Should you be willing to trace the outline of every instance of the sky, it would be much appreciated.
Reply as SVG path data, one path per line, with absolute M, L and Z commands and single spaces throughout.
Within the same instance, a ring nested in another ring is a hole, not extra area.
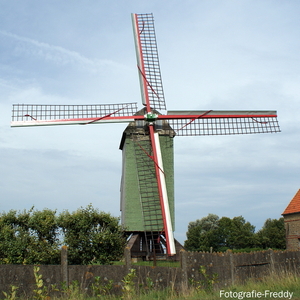
M 121 153 L 119 145 L 125 124 L 111 124 L 87 126 L 65 126 L 18 128 L 10 128 L 12 104 L 98 104 L 136 102 L 142 109 L 130 13 L 153 13 L 167 110 L 277 110 L 281 133 L 271 134 L 220 136 L 174 137 L 176 222 L 175 237 L 183 244 L 189 222 L 205 217 L 210 213 L 228 217 L 242 216 L 259 230 L 268 218 L 278 219 L 300 187 L 300 119 L 300 58 L 300 2 L 289 0 L 190 0 L 142 1 L 66 0 L 62 1 L 2 0 L 0 5 L 0 170 L 1 212 L 29 209 L 33 206 L 40 211 L 45 208 L 74 211 L 89 204 L 116 217 L 120 216 Z

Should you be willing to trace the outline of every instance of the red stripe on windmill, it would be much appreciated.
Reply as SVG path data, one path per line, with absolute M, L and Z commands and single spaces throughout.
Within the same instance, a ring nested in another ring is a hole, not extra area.
M 139 111 L 136 103 L 89 105 L 49 105 L 21 104 L 13 105 L 11 127 L 30 126 L 56 125 L 96 124 L 124 122 L 129 124 L 123 134 L 120 147 L 123 153 L 121 191 L 121 217 L 122 223 L 131 236 L 129 243 L 132 248 L 132 253 L 136 252 L 146 256 L 157 255 L 174 255 L 176 251 L 174 236 L 174 180 L 173 157 L 173 137 L 179 136 L 224 135 L 280 132 L 276 111 L 169 111 L 164 115 L 158 111 L 166 108 L 160 70 L 154 26 L 153 14 L 132 14 L 132 18 L 137 59 L 137 66 L 141 90 L 143 108 Z

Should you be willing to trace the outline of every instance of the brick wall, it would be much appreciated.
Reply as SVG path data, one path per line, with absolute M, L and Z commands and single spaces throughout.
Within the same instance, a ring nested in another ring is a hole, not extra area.
M 292 214 L 284 215 L 285 228 L 286 232 L 286 249 L 289 250 L 300 250 L 300 213 L 294 213 L 296 214 Z

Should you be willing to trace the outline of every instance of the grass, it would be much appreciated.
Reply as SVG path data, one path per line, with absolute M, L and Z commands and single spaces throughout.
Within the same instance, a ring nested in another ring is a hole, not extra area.
M 276 295 L 274 292 L 286 292 L 293 293 L 291 300 L 300 300 L 300 277 L 293 274 L 283 272 L 280 274 L 273 274 L 260 279 L 261 280 L 256 281 L 252 279 L 243 284 L 238 284 L 225 288 L 215 288 L 211 293 L 204 290 L 198 290 L 195 288 L 190 288 L 185 291 L 179 293 L 174 289 L 167 289 L 160 291 L 153 290 L 143 294 L 133 295 L 127 299 L 136 300 L 150 300 L 154 299 L 165 300 L 205 300 L 236 299 L 240 300 L 244 293 L 244 299 L 250 300 L 265 299 L 289 299 L 285 297 L 281 297 L 280 293 Z M 121 298 L 111 296 L 109 297 L 98 298 L 104 300 L 108 299 L 112 300 L 121 299 Z M 266 297 L 258 295 L 260 293 L 268 293 Z M 221 290 L 228 293 L 220 296 Z M 249 297 L 250 293 L 256 293 L 253 297 Z M 92 300 L 97 298 L 85 298 L 87 299 Z M 224 296 L 230 296 L 230 291 L 232 296 L 232 298 Z M 271 292 L 274 293 L 272 298 Z
M 252 291 L 263 292 L 267 291 L 274 292 L 289 291 L 287 292 L 293 293 L 292 300 L 300 299 L 300 277 L 293 274 L 285 272 L 280 272 L 282 273 L 273 274 L 260 279 L 259 281 L 250 280 L 245 283 L 247 284 L 241 285 L 235 285 L 230 288 L 231 291 L 241 292 L 244 291 Z M 271 299 L 275 299 L 276 297 L 269 297 L 269 296 L 265 298 Z M 259 297 L 247 298 L 250 299 L 256 299 Z M 277 294 L 277 300 L 279 298 Z
M 123 288 L 123 295 L 119 296 L 107 295 L 102 295 L 95 293 L 95 297 L 89 297 L 79 289 L 79 286 L 75 284 L 71 285 L 66 289 L 61 297 L 51 297 L 52 300 L 60 299 L 71 300 L 115 300 L 119 299 L 142 300 L 150 300 L 154 299 L 161 300 L 205 300 L 236 299 L 240 300 L 245 299 L 249 300 L 266 299 L 290 299 L 286 297 L 282 297 L 278 294 L 273 294 L 274 298 L 270 294 L 270 292 L 286 292 L 293 293 L 291 300 L 300 300 L 300 277 L 286 272 L 282 272 L 279 274 L 272 274 L 255 281 L 252 278 L 243 284 L 238 284 L 222 289 L 214 287 L 213 291 L 208 291 L 195 287 L 191 287 L 185 290 L 180 290 L 179 286 L 162 290 L 154 290 L 156 289 L 142 287 L 138 290 L 129 288 L 127 291 Z M 128 277 L 126 280 L 124 277 L 123 286 L 132 287 L 133 277 Z M 29 298 L 18 298 L 13 296 L 12 293 L 8 293 L 4 299 L 16 300 L 15 299 L 24 300 Z M 35 297 L 35 299 L 51 299 L 45 294 L 40 297 Z M 258 296 L 258 293 L 265 293 L 265 291 L 269 291 L 269 293 L 266 297 Z M 257 294 L 252 297 L 249 297 L 253 291 Z M 221 290 L 223 294 L 221 295 Z

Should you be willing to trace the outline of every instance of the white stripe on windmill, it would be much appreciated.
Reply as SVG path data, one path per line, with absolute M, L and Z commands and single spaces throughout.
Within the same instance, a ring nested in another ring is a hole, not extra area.
M 123 170 L 121 188 L 121 199 L 122 221 L 129 233 L 144 233 L 144 243 L 139 250 L 151 255 L 164 252 L 168 255 L 174 255 L 176 251 L 173 233 L 174 229 L 173 147 L 173 136 L 224 135 L 280 132 L 276 111 L 168 111 L 166 115 L 161 114 L 158 110 L 166 110 L 157 49 L 153 18 L 153 14 L 132 14 L 133 27 L 136 47 L 137 65 L 141 89 L 143 108 L 138 111 L 137 104 L 133 103 L 92 105 L 49 105 L 21 104 L 13 105 L 12 127 L 28 126 L 94 124 L 124 122 L 129 124 L 124 132 L 120 147 L 123 151 Z

